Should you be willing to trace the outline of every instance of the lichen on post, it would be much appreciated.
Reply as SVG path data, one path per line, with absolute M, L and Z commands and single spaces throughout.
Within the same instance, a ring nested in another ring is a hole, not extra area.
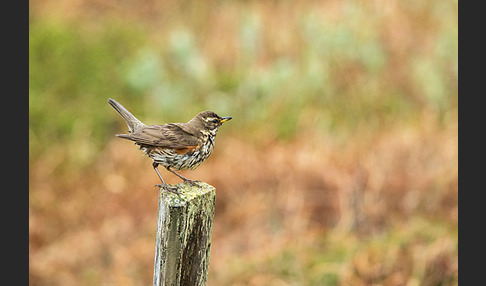
M 215 187 L 199 181 L 197 187 L 184 183 L 176 185 L 179 195 L 160 189 L 159 194 L 158 215 L 157 226 L 153 285 L 206 285 L 211 241 L 211 234 L 213 223 L 215 207 Z

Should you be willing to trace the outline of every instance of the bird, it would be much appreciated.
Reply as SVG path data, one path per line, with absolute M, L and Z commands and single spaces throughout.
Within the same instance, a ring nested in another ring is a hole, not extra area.
M 209 157 L 213 150 L 217 133 L 222 124 L 233 118 L 231 116 L 221 117 L 214 112 L 208 110 L 200 112 L 189 121 L 184 123 L 170 123 L 159 125 L 146 125 L 138 119 L 122 105 L 113 99 L 109 98 L 108 102 L 125 121 L 129 129 L 128 134 L 116 134 L 117 137 L 129 140 L 134 141 L 145 154 L 153 160 L 152 165 L 162 183 L 154 185 L 176 194 L 179 194 L 177 188 L 169 186 L 163 179 L 157 167 L 161 165 L 187 183 L 194 185 L 198 185 L 198 181 L 191 180 L 180 175 L 174 170 L 194 170 Z

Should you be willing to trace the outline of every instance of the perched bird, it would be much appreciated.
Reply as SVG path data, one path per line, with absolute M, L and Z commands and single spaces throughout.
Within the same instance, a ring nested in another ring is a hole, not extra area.
M 134 116 L 124 107 L 119 103 L 113 99 L 108 99 L 108 103 L 118 112 L 128 125 L 129 130 L 129 134 L 116 134 L 118 137 L 129 140 L 134 141 L 146 155 L 153 160 L 153 167 L 160 179 L 162 184 L 155 185 L 173 193 L 178 193 L 176 189 L 167 185 L 163 179 L 157 167 L 161 165 L 184 181 L 194 185 L 198 182 L 185 178 L 173 170 L 179 170 L 194 169 L 207 159 L 213 150 L 215 142 L 216 135 L 221 125 L 233 117 L 221 117 L 211 111 L 203 111 L 199 113 L 186 123 L 171 123 L 160 125 L 147 125 L 143 123 Z

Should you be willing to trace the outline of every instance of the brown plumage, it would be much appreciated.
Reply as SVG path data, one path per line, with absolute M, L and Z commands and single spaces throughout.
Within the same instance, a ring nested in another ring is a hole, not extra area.
M 120 114 L 127 124 L 129 129 L 129 134 L 117 134 L 118 137 L 133 141 L 138 145 L 143 152 L 153 160 L 153 166 L 163 184 L 161 185 L 156 185 L 169 191 L 178 193 L 166 184 L 157 168 L 159 164 L 163 166 L 169 171 L 180 177 L 183 181 L 193 184 L 196 182 L 188 179 L 178 174 L 174 170 L 196 169 L 211 153 L 214 147 L 215 137 L 221 125 L 232 117 L 221 117 L 211 111 L 204 111 L 199 113 L 186 123 L 172 123 L 160 125 L 146 125 L 139 120 L 120 104 L 116 101 L 112 99 L 108 99 L 108 103 Z

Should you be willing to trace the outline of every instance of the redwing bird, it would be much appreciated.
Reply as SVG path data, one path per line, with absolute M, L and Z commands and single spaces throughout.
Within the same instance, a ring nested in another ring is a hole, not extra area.
M 184 181 L 194 185 L 197 181 L 190 180 L 173 171 L 190 169 L 193 170 L 209 157 L 214 147 L 216 135 L 221 125 L 233 117 L 221 117 L 211 111 L 203 111 L 199 113 L 186 123 L 171 123 L 160 125 L 147 125 L 143 123 L 134 116 L 118 102 L 112 99 L 108 99 L 108 103 L 118 112 L 128 125 L 129 130 L 129 134 L 116 134 L 118 137 L 129 140 L 134 141 L 146 155 L 153 160 L 153 166 L 162 183 L 156 185 L 174 193 L 178 193 L 175 188 L 170 187 L 166 184 L 157 168 L 159 164 L 163 166 L 169 171 L 176 175 Z

